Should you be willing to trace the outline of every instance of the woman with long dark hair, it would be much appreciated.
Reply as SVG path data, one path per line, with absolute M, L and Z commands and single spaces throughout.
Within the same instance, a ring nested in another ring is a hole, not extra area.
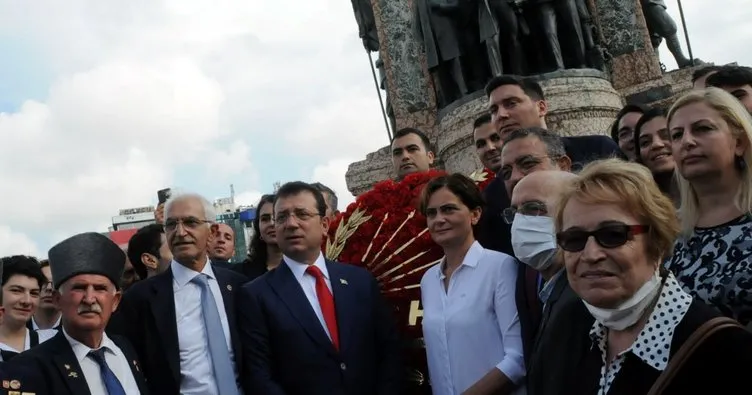
M 635 126 L 634 137 L 636 162 L 645 165 L 651 172 L 655 181 L 662 192 L 672 200 L 677 208 L 681 202 L 674 174 L 676 165 L 672 153 L 671 139 L 669 134 L 667 116 L 668 109 L 657 107 L 650 109 L 644 113 Z
M 271 194 L 267 194 L 262 196 L 256 207 L 256 216 L 253 221 L 253 227 L 254 231 L 250 245 L 249 256 L 238 268 L 240 272 L 247 276 L 250 281 L 277 267 L 282 260 L 282 253 L 277 244 L 273 218 L 273 208 L 275 195 Z

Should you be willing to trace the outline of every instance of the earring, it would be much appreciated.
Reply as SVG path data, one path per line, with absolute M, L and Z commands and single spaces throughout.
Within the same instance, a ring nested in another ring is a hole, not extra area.
M 747 166 L 746 162 L 743 156 L 735 156 L 735 160 L 734 162 L 736 167 L 739 171 L 743 172 L 746 170 Z

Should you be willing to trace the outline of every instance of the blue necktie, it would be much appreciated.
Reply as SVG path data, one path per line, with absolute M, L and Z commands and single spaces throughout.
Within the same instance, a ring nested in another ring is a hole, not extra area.
M 99 349 L 90 351 L 89 355 L 99 364 L 101 377 L 105 385 L 108 395 L 126 395 L 126 392 L 118 379 L 109 367 L 106 361 L 105 356 L 106 348 L 104 347 Z
M 200 286 L 201 290 L 201 304 L 209 351 L 214 373 L 216 383 L 220 395 L 238 395 L 238 389 L 232 363 L 227 345 L 227 340 L 224 333 L 220 316 L 213 293 L 212 293 L 208 282 L 209 278 L 204 274 L 199 274 L 190 281 Z

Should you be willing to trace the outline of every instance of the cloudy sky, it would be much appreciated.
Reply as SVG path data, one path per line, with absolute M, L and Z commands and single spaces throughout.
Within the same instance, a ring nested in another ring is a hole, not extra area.
M 336 189 L 344 205 L 353 200 L 343 181 L 347 164 L 388 143 L 366 55 L 360 44 L 350 2 L 343 0 L 129 0 L 36 0 L 32 1 L 0 0 L 0 237 L 0 255 L 26 253 L 44 256 L 50 246 L 73 233 L 90 230 L 105 231 L 119 209 L 156 204 L 156 190 L 169 186 L 198 191 L 210 198 L 229 196 L 229 184 L 234 184 L 239 203 L 252 204 L 260 194 L 271 190 L 274 182 L 291 180 L 320 181 Z M 705 0 L 683 1 L 695 56 L 710 61 L 752 64 L 752 54 L 745 50 L 752 39 L 752 13 L 747 0 L 716 0 L 711 7 Z M 661 56 L 671 68 L 674 64 L 663 50 Z M 678 18 L 675 2 L 668 0 L 673 15 Z

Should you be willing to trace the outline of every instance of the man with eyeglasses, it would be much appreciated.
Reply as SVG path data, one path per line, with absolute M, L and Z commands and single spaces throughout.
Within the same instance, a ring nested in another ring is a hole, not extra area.
M 39 306 L 32 319 L 27 322 L 27 328 L 35 331 L 39 334 L 48 337 L 54 336 L 60 328 L 62 314 L 53 301 L 53 294 L 54 288 L 52 282 L 52 275 L 49 260 L 45 259 L 40 262 L 41 270 L 48 282 L 41 289 Z
M 173 258 L 166 271 L 136 284 L 126 293 L 110 328 L 113 332 L 125 335 L 133 344 L 142 363 L 142 368 L 147 378 L 150 391 L 155 394 L 216 395 L 237 395 L 251 392 L 244 388 L 241 392 L 239 375 L 242 370 L 242 356 L 235 315 L 236 294 L 246 279 L 236 272 L 211 265 L 208 256 L 208 240 L 216 215 L 212 204 L 202 196 L 188 193 L 172 195 L 165 205 L 165 236 Z
M 527 372 L 527 394 L 556 394 L 564 388 L 561 384 L 565 378 L 575 374 L 576 364 L 561 364 L 561 358 L 568 358 L 580 350 L 587 333 L 593 321 L 592 317 L 576 295 L 569 286 L 563 263 L 560 259 L 554 227 L 554 221 L 552 217 L 557 209 L 558 200 L 567 184 L 577 177 L 572 173 L 560 170 L 533 170 L 516 184 L 513 190 L 510 207 L 504 211 L 504 220 L 512 226 L 512 243 L 517 259 L 528 267 L 541 274 L 542 284 L 538 293 L 538 298 L 543 305 L 540 323 L 536 331 L 529 353 Z M 557 317 L 567 317 L 567 327 L 554 327 L 547 325 Z M 555 359 L 551 356 L 562 356 Z
M 547 130 L 533 127 L 517 130 L 511 133 L 504 142 L 501 152 L 501 166 L 498 175 L 504 182 L 507 193 L 511 196 L 516 184 L 531 172 L 546 170 L 554 170 L 571 171 L 572 162 L 567 154 L 561 137 Z
M 391 309 L 387 307 L 374 277 L 363 268 L 326 260 L 321 251 L 321 243 L 329 225 L 324 196 L 315 186 L 301 182 L 289 182 L 278 189 L 274 203 L 274 217 L 277 242 L 283 253 L 283 262 L 274 270 L 243 286 L 240 297 L 244 301 L 238 313 L 245 359 L 243 377 L 248 379 L 253 394 L 278 395 L 338 394 L 343 395 L 357 395 L 400 394 L 404 371 L 400 359 L 400 341 L 393 321 Z
M 549 108 L 542 86 L 535 79 L 511 75 L 501 75 L 490 80 L 484 89 L 488 99 L 488 114 L 477 119 L 473 128 L 473 139 L 480 161 L 497 175 L 484 190 L 486 205 L 478 226 L 478 240 L 484 247 L 509 254 L 513 254 L 510 243 L 510 229 L 501 216 L 502 210 L 508 207 L 511 191 L 505 192 L 504 181 L 499 175 L 502 166 L 500 154 L 502 147 L 514 131 L 526 128 L 548 129 L 546 118 Z M 560 136 L 560 138 L 567 156 L 575 167 L 583 166 L 592 160 L 623 156 L 617 144 L 607 136 L 597 135 Z

